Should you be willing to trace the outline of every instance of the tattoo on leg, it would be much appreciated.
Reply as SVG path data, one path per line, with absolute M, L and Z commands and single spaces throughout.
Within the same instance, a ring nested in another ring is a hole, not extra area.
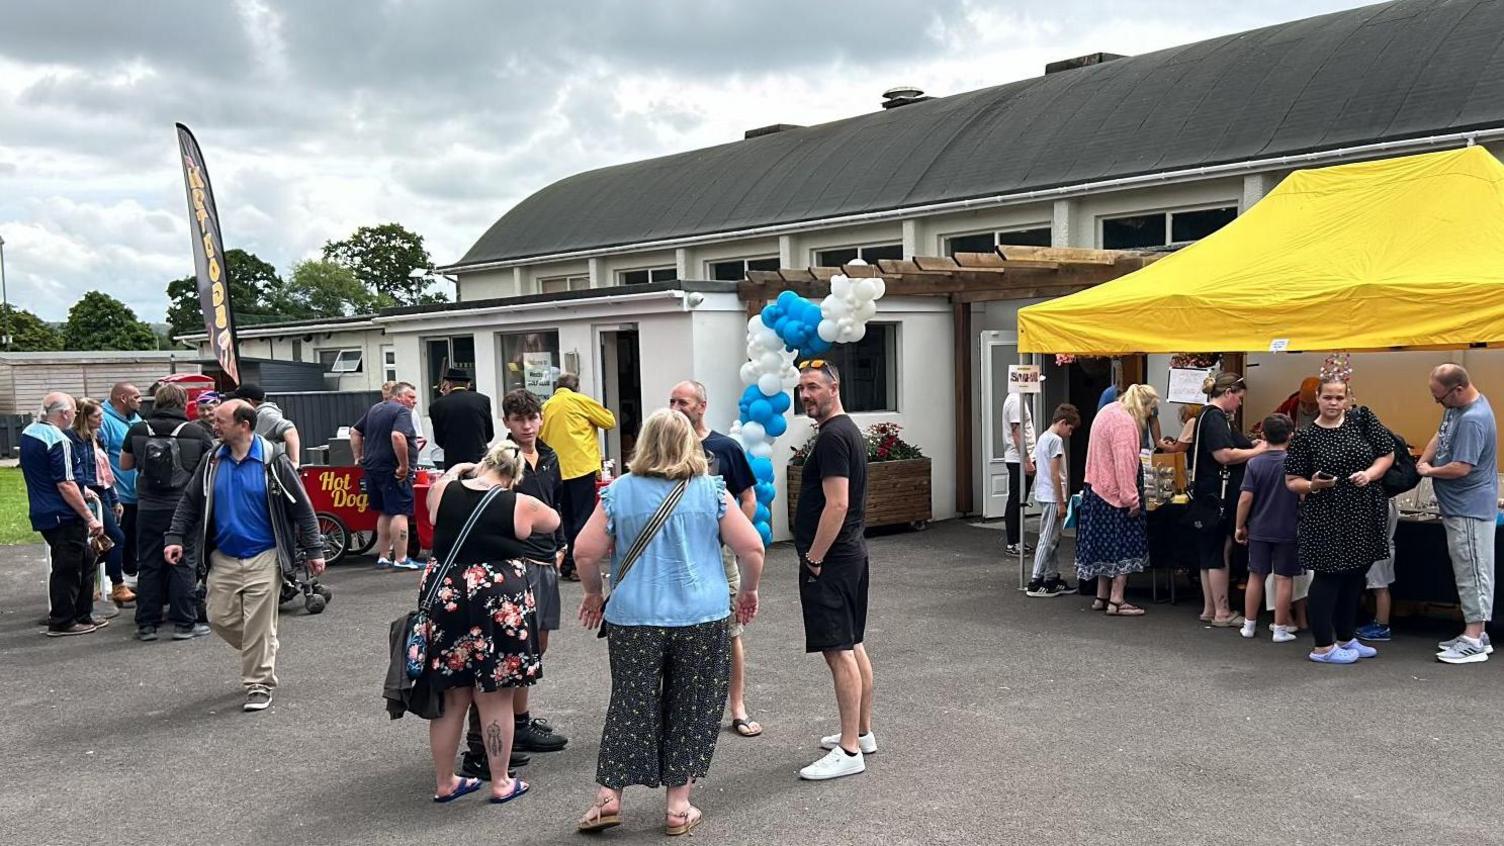
M 485 729 L 485 747 L 491 761 L 500 761 L 504 750 L 504 739 L 501 726 L 498 721 L 492 721 Z

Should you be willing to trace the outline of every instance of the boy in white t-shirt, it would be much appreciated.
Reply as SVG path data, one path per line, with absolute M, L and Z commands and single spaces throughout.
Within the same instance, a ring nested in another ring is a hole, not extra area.
M 1032 577 L 1025 592 L 1031 597 L 1054 597 L 1073 590 L 1061 578 L 1056 559 L 1056 554 L 1069 500 L 1066 484 L 1064 439 L 1069 437 L 1081 421 L 1076 406 L 1066 403 L 1055 408 L 1050 428 L 1038 439 L 1033 456 L 1037 471 L 1033 492 L 1034 500 L 1041 508 L 1040 536 L 1036 547 Z

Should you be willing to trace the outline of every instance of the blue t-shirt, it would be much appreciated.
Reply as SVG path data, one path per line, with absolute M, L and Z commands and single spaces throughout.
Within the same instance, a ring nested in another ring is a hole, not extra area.
M 139 414 L 133 413 L 127 418 L 122 416 L 112 405 L 106 403 L 103 408 L 103 421 L 101 432 L 108 458 L 116 481 L 115 490 L 122 502 L 128 505 L 137 504 L 136 481 L 136 470 L 123 470 L 120 464 L 122 449 L 127 439 L 127 435 L 131 427 L 143 420 Z
M 1473 467 L 1465 476 L 1455 479 L 1433 479 L 1433 487 L 1443 516 L 1493 520 L 1498 513 L 1497 434 L 1495 418 L 1488 400 L 1483 395 L 1464 408 L 1447 408 L 1438 432 L 1438 445 L 1432 464 L 1437 468 L 1453 462 L 1465 462 Z
M 1097 410 L 1100 411 L 1108 405 L 1117 400 L 1118 396 L 1118 389 L 1116 385 L 1110 385 L 1100 394 Z
M 618 578 L 623 558 L 676 482 L 660 478 L 626 474 L 601 491 L 601 500 L 607 519 L 607 530 L 613 540 L 611 593 L 605 616 L 614 625 L 677 627 L 696 625 L 726 618 L 729 613 L 726 599 L 729 589 L 720 552 L 719 521 L 725 513 L 725 485 L 719 476 L 697 476 L 689 482 L 681 502 L 623 580 Z
M 392 431 L 398 431 L 406 436 L 409 455 L 408 466 L 413 469 L 417 466 L 418 454 L 416 432 L 413 426 L 411 409 L 394 401 L 384 401 L 371 407 L 352 427 L 363 436 L 362 465 L 368 473 L 380 471 L 393 471 L 399 465 L 391 441 Z
M 20 462 L 28 495 L 30 521 L 34 531 L 42 531 L 82 520 L 63 497 L 57 485 L 62 482 L 71 482 L 77 485 L 81 496 L 84 488 L 79 480 L 81 475 L 81 454 L 74 448 L 71 439 L 58 427 L 48 422 L 33 422 L 23 431 L 20 441 Z
M 1253 502 L 1247 525 L 1250 540 L 1268 543 L 1297 543 L 1297 530 L 1299 497 L 1286 486 L 1285 449 L 1281 447 L 1261 454 L 1247 462 L 1245 475 L 1240 490 L 1253 493 Z
M 727 489 L 735 499 L 745 491 L 754 486 L 755 479 L 744 450 L 739 443 L 727 436 L 712 430 L 701 443 L 710 464 L 709 475 L 720 476 L 724 481 Z
M 220 447 L 214 490 L 214 514 L 215 546 L 222 554 L 237 558 L 250 558 L 276 547 L 276 541 L 269 513 L 266 482 L 266 458 L 261 437 L 255 437 L 245 458 L 235 461 L 228 445 Z

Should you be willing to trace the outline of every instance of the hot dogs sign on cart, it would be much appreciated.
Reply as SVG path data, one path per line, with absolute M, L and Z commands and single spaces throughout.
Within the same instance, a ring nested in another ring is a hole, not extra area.
M 360 482 L 364 474 L 360 466 L 320 468 L 316 470 L 310 469 L 303 479 L 315 511 L 365 513 L 368 507 L 368 497 Z
M 729 432 L 742 443 L 757 482 L 755 489 L 757 506 L 753 521 L 765 544 L 772 544 L 771 505 L 776 496 L 775 469 L 771 458 L 773 441 L 788 430 L 787 414 L 794 401 L 789 392 L 796 387 L 801 376 L 795 363 L 827 354 L 834 344 L 860 342 L 886 288 L 883 278 L 852 278 L 839 274 L 831 277 L 830 292 L 818 305 L 790 291 L 784 291 L 758 315 L 750 318 L 745 342 L 748 361 L 741 368 L 740 377 L 747 387 L 739 402 L 739 416 Z M 848 266 L 865 266 L 865 262 L 857 259 Z

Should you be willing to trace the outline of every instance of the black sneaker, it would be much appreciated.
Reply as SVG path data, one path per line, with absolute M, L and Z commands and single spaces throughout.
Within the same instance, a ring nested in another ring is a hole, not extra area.
M 1036 579 L 1029 582 L 1026 589 L 1026 595 L 1032 597 L 1050 597 L 1055 595 L 1049 591 L 1044 581 L 1040 579 Z
M 1046 580 L 1044 583 L 1044 588 L 1047 596 L 1057 596 L 1075 592 L 1076 588 L 1069 585 L 1062 579 L 1057 576 Z
M 1011 556 L 1014 556 L 1033 552 L 1033 548 L 1024 542 L 1019 544 L 1009 544 L 1005 545 L 1005 553 Z
M 567 738 L 554 732 L 552 728 L 544 719 L 532 719 L 528 723 L 516 726 L 514 737 L 514 748 L 530 752 L 553 752 L 562 750 L 567 744 Z
M 157 641 L 158 637 L 157 626 L 142 626 L 137 629 L 135 636 L 137 640 L 145 642 Z

